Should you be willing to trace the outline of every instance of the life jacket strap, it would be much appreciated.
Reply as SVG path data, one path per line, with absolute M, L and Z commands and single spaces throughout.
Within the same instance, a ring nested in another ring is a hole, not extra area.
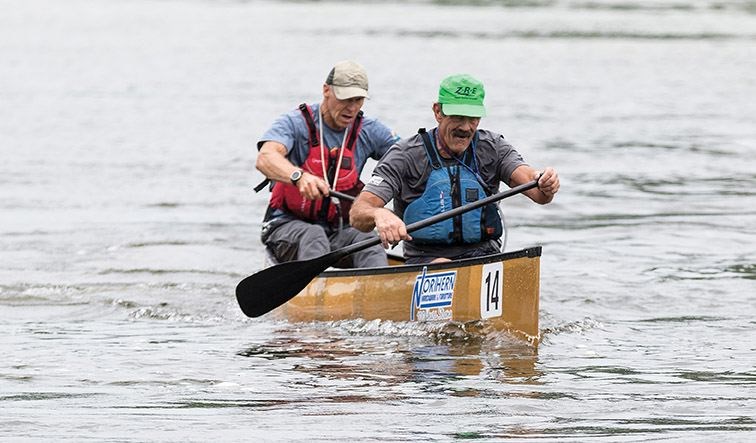
M 301 103 L 299 107 L 308 128 L 308 132 L 309 136 L 308 138 L 310 147 L 312 148 L 320 146 L 318 131 L 314 121 L 314 115 L 311 108 L 305 103 Z
M 347 137 L 346 146 L 345 148 L 349 150 L 349 151 L 353 151 L 356 144 L 362 127 L 363 119 L 363 112 L 364 111 L 360 110 L 352 123 L 350 131 Z
M 419 128 L 418 133 L 421 135 L 428 159 L 434 169 L 439 169 L 441 166 L 435 147 L 430 137 L 425 128 Z

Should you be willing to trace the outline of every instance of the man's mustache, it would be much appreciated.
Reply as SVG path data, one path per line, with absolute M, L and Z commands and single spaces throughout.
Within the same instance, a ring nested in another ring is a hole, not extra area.
M 452 135 L 456 137 L 461 137 L 465 138 L 470 137 L 474 134 L 472 132 L 468 131 L 454 130 L 453 132 L 452 130 Z

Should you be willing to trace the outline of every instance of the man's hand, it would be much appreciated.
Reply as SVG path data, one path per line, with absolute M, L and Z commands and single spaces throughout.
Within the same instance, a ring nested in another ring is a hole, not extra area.
M 296 185 L 301 195 L 308 200 L 314 200 L 326 197 L 329 193 L 329 188 L 325 181 L 321 178 L 306 172 L 304 172 L 301 178 L 298 180 Z
M 373 214 L 375 228 L 381 240 L 383 247 L 386 249 L 402 240 L 412 240 L 406 229 L 404 222 L 390 210 L 386 208 L 376 208 Z
M 367 191 L 363 190 L 358 196 L 351 208 L 350 213 L 350 224 L 357 229 L 364 232 L 369 232 L 375 229 L 381 240 L 383 247 L 386 249 L 402 240 L 412 240 L 406 229 L 404 222 L 395 214 L 391 210 L 384 208 L 385 202 L 377 196 Z
M 557 193 L 560 187 L 560 183 L 558 175 L 556 171 L 550 167 L 546 167 L 540 175 L 540 180 L 537 173 L 534 179 L 538 179 L 538 186 L 541 192 L 542 192 L 547 196 L 551 198 Z

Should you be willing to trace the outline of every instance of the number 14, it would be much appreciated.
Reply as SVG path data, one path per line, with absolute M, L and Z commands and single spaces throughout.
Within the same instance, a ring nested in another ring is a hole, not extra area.
M 483 266 L 480 293 L 480 304 L 481 318 L 485 319 L 488 318 L 497 317 L 502 315 L 502 297 L 503 275 L 503 267 L 502 263 L 491 263 Z

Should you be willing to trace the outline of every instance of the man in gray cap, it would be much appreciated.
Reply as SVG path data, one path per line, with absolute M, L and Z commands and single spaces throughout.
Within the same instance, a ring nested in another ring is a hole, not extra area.
M 368 79 L 365 69 L 358 63 L 351 61 L 341 61 L 332 68 L 323 85 L 323 98 L 320 104 L 302 104 L 296 109 L 280 116 L 263 135 L 257 145 L 259 152 L 255 167 L 273 182 L 269 205 L 264 218 L 261 239 L 277 261 L 305 260 L 320 256 L 353 243 L 374 237 L 375 233 L 364 233 L 348 226 L 351 202 L 328 197 L 331 190 L 356 196 L 363 186 L 360 174 L 368 158 L 380 159 L 399 138 L 387 127 L 375 119 L 364 117 L 361 109 L 368 94 Z M 387 265 L 385 250 L 379 245 L 346 257 L 340 267 L 374 267 Z

